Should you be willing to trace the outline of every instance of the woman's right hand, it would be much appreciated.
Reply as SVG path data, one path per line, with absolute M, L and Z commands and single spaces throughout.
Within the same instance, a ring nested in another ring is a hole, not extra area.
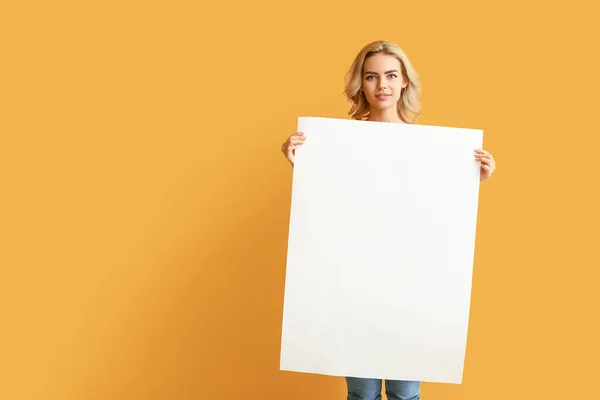
M 305 143 L 306 138 L 303 132 L 298 132 L 295 134 L 290 136 L 283 144 L 281 149 L 286 158 L 293 166 L 295 157 L 295 149 Z

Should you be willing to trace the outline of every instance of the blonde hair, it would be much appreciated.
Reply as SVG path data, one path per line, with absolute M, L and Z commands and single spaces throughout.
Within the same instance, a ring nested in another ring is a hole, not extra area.
M 415 123 L 417 118 L 421 113 L 421 108 L 420 93 L 421 89 L 418 75 L 410 63 L 407 56 L 401 48 L 394 43 L 389 41 L 378 40 L 370 43 L 363 47 L 357 55 L 345 77 L 345 89 L 344 93 L 352 105 L 348 113 L 353 119 L 361 120 L 369 116 L 370 112 L 370 106 L 365 96 L 361 92 L 363 77 L 363 69 L 365 61 L 370 57 L 380 53 L 393 56 L 399 60 L 401 66 L 403 79 L 408 82 L 407 86 L 401 93 L 400 99 L 397 104 L 398 115 L 405 123 Z

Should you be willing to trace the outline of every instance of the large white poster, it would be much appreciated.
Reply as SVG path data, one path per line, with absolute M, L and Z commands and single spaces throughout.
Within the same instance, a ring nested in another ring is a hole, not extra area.
M 482 147 L 483 131 L 474 129 L 306 117 L 298 119 L 298 130 L 304 132 L 307 138 L 305 144 L 296 150 L 293 182 L 285 288 L 280 368 L 284 370 L 328 375 L 454 383 L 461 383 L 466 348 L 478 204 L 480 163 L 474 158 L 473 149 Z

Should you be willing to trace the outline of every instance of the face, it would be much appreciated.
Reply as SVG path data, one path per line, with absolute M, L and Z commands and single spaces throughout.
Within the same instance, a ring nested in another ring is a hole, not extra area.
M 371 107 L 381 110 L 387 109 L 392 107 L 395 108 L 400 98 L 402 88 L 408 85 L 402 77 L 400 61 L 393 56 L 385 54 L 379 53 L 365 60 L 363 71 L 362 89 L 365 93 L 366 98 Z

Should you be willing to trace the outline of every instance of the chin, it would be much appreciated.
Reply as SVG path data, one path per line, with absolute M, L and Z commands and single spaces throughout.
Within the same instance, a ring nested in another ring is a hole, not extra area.
M 378 110 L 383 111 L 396 108 L 397 103 L 390 103 L 389 105 L 385 105 L 385 106 L 380 105 L 370 106 L 373 108 Z

